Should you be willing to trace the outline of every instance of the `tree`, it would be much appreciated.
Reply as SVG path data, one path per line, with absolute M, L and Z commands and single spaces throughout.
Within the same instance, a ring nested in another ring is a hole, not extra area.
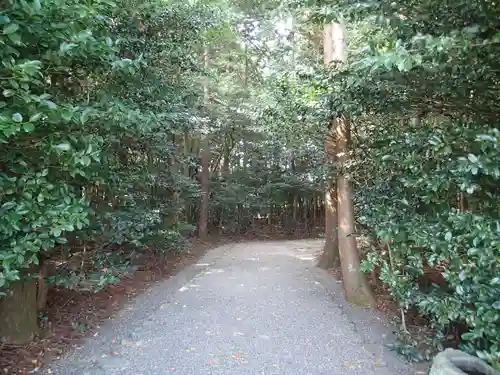
M 364 274 L 361 269 L 360 264 L 359 255 L 356 243 L 354 216 L 351 185 L 346 175 L 346 170 L 341 167 L 349 160 L 350 149 L 350 131 L 351 124 L 346 114 L 342 113 L 334 119 L 332 129 L 334 127 L 336 143 L 335 149 L 336 153 L 336 158 L 340 166 L 336 182 L 337 194 L 338 226 L 338 240 L 340 259 L 342 269 L 343 283 L 347 299 L 351 302 L 362 305 L 374 306 L 375 301 L 368 283 Z M 331 29 L 333 44 L 333 56 L 332 60 L 338 64 L 344 62 L 345 58 L 345 51 L 344 26 L 335 22 Z
M 201 194 L 200 209 L 198 229 L 198 234 L 201 239 L 206 239 L 208 234 L 209 208 L 210 182 L 210 161 L 211 157 L 210 148 L 210 143 L 208 133 L 208 123 L 203 130 L 201 145 L 201 169 L 200 178 Z M 206 121 L 209 121 L 208 109 L 209 101 L 209 88 L 208 79 L 205 77 L 203 84 L 203 102 Z M 203 55 L 203 65 L 205 74 L 208 74 L 209 60 L 209 49 L 205 45 Z
M 201 97 L 199 88 L 194 85 L 200 73 L 193 70 L 192 58 L 200 46 L 199 34 L 220 26 L 220 17 L 202 3 L 168 5 L 149 0 L 139 5 L 134 1 L 83 3 L 78 1 L 62 5 L 57 1 L 22 3 L 8 0 L 3 10 L 0 39 L 2 60 L 9 61 L 0 68 L 1 81 L 0 114 L 1 129 L 0 186 L 0 287 L 1 337 L 19 344 L 28 341 L 37 332 L 37 279 L 76 289 L 98 290 L 118 279 L 119 272 L 113 260 L 128 246 L 141 251 L 147 242 L 155 241 L 158 251 L 177 249 L 191 232 L 193 220 L 183 223 L 175 219 L 189 213 L 198 202 L 195 176 L 178 176 L 183 164 L 190 166 L 192 157 L 178 152 L 179 135 L 197 133 L 195 102 Z M 43 275 L 40 265 L 51 261 L 54 256 L 64 262 L 51 274 Z M 79 15 L 78 22 L 71 21 L 75 14 Z
M 337 113 L 348 113 L 356 126 L 350 161 L 344 168 L 354 179 L 354 200 L 358 221 L 373 240 L 373 245 L 362 263 L 362 268 L 367 271 L 376 267 L 380 270 L 380 279 L 389 289 L 401 308 L 418 311 L 429 320 L 435 346 L 452 332 L 461 339 L 461 347 L 499 366 L 498 326 L 496 302 L 499 291 L 497 282 L 499 249 L 498 222 L 498 192 L 497 186 L 500 174 L 487 166 L 498 163 L 498 136 L 499 108 L 493 94 L 499 81 L 498 61 L 492 58 L 498 51 L 497 8 L 493 2 L 457 2 L 448 4 L 426 1 L 381 2 L 375 3 L 342 1 L 335 4 L 315 4 L 308 9 L 314 14 L 320 8 L 322 14 L 339 14 L 347 20 L 350 30 L 349 48 L 352 52 L 341 70 L 329 77 L 335 88 L 332 110 Z
M 324 225 L 326 239 L 320 265 L 331 268 L 340 260 L 348 299 L 366 305 L 374 302 L 362 271 L 379 270 L 380 281 L 388 288 L 403 312 L 411 308 L 428 318 L 436 344 L 453 329 L 465 326 L 467 332 L 457 332 L 467 350 L 499 365 L 499 201 L 499 67 L 498 6 L 493 1 L 443 3 L 428 1 L 286 1 L 242 1 L 208 0 L 189 2 L 119 0 L 114 2 L 20 2 L 8 0 L 0 20 L 0 93 L 0 310 L 0 336 L 17 343 L 27 342 L 36 332 L 37 303 L 43 309 L 45 283 L 92 292 L 116 281 L 134 254 L 149 249 L 159 252 L 178 251 L 196 228 L 203 238 L 216 226 L 223 235 L 255 231 L 298 235 Z M 344 52 L 343 30 L 338 24 L 326 27 L 337 37 L 324 43 L 324 62 L 321 58 L 318 28 L 331 23 L 333 15 L 346 21 L 349 31 L 349 57 Z M 359 260 L 354 224 L 372 241 Z M 56 257 L 62 265 L 43 271 Z M 329 47 L 339 56 L 329 58 Z
M 338 236 L 337 188 L 332 181 L 326 185 L 324 202 L 325 210 L 325 244 L 322 253 L 318 262 L 318 266 L 324 269 L 340 267 L 339 241 Z M 335 51 L 334 50 L 334 41 L 333 39 L 334 25 L 330 23 L 324 27 L 324 41 L 323 46 L 324 64 L 328 67 L 334 60 Z M 324 144 L 326 158 L 335 163 L 335 144 L 336 134 L 335 121 L 332 120 L 329 129 L 329 133 L 325 138 L 325 146 Z

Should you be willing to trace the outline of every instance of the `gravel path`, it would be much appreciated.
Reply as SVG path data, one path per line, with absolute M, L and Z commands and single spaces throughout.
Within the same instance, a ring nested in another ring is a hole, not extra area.
M 41 373 L 63 375 L 160 375 L 170 374 L 187 375 L 210 374 L 258 375 L 263 374 L 324 375 L 338 374 L 381 375 L 412 374 L 411 369 L 381 344 L 390 339 L 389 330 L 375 314 L 346 305 L 343 295 L 342 286 L 327 273 L 315 267 L 314 256 L 322 247 L 322 240 L 278 242 L 233 244 L 212 250 L 197 264 L 187 268 L 172 278 L 161 282 L 135 300 L 102 328 L 98 335 L 88 340 L 82 348 L 43 369 Z

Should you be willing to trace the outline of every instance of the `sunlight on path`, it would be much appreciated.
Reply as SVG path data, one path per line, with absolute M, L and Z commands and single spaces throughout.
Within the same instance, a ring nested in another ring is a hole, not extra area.
M 387 330 L 378 318 L 365 311 L 353 309 L 346 305 L 340 285 L 325 272 L 316 268 L 314 262 L 316 252 L 321 249 L 322 241 L 306 241 L 239 244 L 213 250 L 197 264 L 173 278 L 158 284 L 150 293 L 139 296 L 130 309 L 105 327 L 80 350 L 46 369 L 47 374 L 131 375 L 190 374 L 282 374 L 313 375 L 328 374 L 391 375 L 412 373 L 401 361 L 383 349 L 382 340 Z

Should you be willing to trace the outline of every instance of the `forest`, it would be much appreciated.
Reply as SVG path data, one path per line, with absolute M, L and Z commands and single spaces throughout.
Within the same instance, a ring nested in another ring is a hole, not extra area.
M 363 306 L 375 306 L 374 291 L 384 290 L 391 296 L 401 328 L 400 352 L 410 354 L 423 347 L 427 353 L 452 344 L 500 368 L 500 9 L 494 0 L 444 2 L 433 0 L 370 1 L 358 0 L 145 0 L 4 0 L 0 7 L 0 338 L 0 352 L 30 343 L 38 337 L 53 288 L 93 294 L 117 283 L 135 258 L 146 252 L 162 257 L 181 253 L 190 239 L 258 234 L 269 236 L 323 236 L 326 244 L 317 265 L 341 270 L 347 299 Z

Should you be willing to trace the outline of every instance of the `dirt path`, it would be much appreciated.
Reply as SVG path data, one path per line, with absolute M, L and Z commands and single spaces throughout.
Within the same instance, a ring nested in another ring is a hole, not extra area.
M 176 374 L 183 375 L 214 374 L 254 375 L 261 374 L 327 375 L 339 374 L 382 375 L 411 374 L 412 370 L 381 344 L 390 338 L 389 330 L 375 314 L 345 304 L 341 285 L 325 272 L 314 266 L 314 255 L 321 249 L 322 240 L 296 241 L 243 243 L 220 247 L 211 251 L 195 265 L 189 267 L 172 278 L 161 282 L 138 298 L 105 326 L 81 348 L 60 361 L 47 366 L 41 372 L 46 374 L 69 375 L 153 375 Z

